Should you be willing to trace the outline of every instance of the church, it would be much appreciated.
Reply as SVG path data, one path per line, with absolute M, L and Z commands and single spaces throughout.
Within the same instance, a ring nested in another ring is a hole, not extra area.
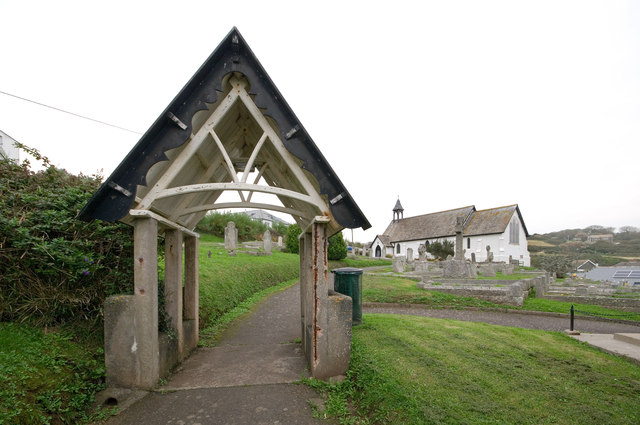
M 398 198 L 393 211 L 393 219 L 382 235 L 377 235 L 371 245 L 371 256 L 375 258 L 407 255 L 407 249 L 411 248 L 415 256 L 420 245 L 449 240 L 455 244 L 456 224 L 459 216 L 463 222 L 463 248 L 465 258 L 470 260 L 473 252 L 478 263 L 486 260 L 488 248 L 493 254 L 493 262 L 509 262 L 510 258 L 523 266 L 530 266 L 530 258 L 526 239 L 529 235 L 517 204 L 478 211 L 473 205 L 460 208 L 405 218 L 403 216 L 404 210 Z

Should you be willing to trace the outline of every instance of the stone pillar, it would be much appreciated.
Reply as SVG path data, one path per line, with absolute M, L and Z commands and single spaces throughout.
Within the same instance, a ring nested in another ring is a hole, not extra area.
M 327 247 L 328 243 L 327 226 L 330 220 L 326 217 L 316 217 L 309 227 L 300 236 L 300 280 L 302 328 L 302 337 L 305 354 L 312 376 L 319 379 L 325 379 L 345 373 L 348 367 L 350 348 L 351 322 L 342 323 L 347 311 L 351 311 L 351 298 L 338 295 L 329 295 Z
M 183 334 L 183 300 L 182 277 L 183 241 L 182 231 L 169 229 L 165 231 L 165 281 L 164 285 L 165 309 L 170 319 L 171 328 L 176 332 L 176 337 L 178 353 L 178 360 L 183 358 L 184 337 Z
M 139 218 L 134 221 L 134 285 L 135 307 L 135 320 L 132 324 L 135 328 L 135 339 L 130 350 L 137 353 L 137 366 L 136 387 L 150 389 L 156 385 L 159 379 L 159 353 L 158 330 L 158 274 L 157 251 L 157 221 L 150 218 Z
M 185 254 L 185 268 L 184 273 L 185 277 L 184 288 L 184 307 L 183 314 L 184 340 L 185 356 L 192 350 L 196 348 L 199 338 L 199 318 L 198 314 L 199 310 L 199 252 L 198 248 L 199 242 L 198 238 L 194 236 L 184 236 Z
M 272 251 L 272 238 L 271 233 L 268 229 L 264 232 L 263 237 L 263 246 L 264 252 L 269 253 L 273 252 Z
M 464 260 L 463 245 L 463 239 L 464 217 L 458 216 L 460 217 L 456 217 L 456 230 L 455 251 L 455 255 L 454 260 Z
M 235 250 L 237 249 L 238 237 L 238 232 L 234 222 L 230 221 L 227 225 L 225 229 L 225 248 L 231 256 L 235 256 Z

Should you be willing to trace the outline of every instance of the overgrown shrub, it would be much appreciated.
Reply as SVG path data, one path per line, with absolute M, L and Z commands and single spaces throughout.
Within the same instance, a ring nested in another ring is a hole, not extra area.
M 339 232 L 329 238 L 329 242 L 327 250 L 328 261 L 329 260 L 337 261 L 346 258 L 348 249 L 343 237 L 342 232 Z
M 266 224 L 261 221 L 252 219 L 244 213 L 218 212 L 213 212 L 205 215 L 196 228 L 197 231 L 210 234 L 221 237 L 224 237 L 226 227 L 229 221 L 233 221 L 238 231 L 238 241 L 260 240 L 263 234 L 268 228 Z M 271 229 L 272 233 L 279 233 Z
M 81 221 L 76 218 L 80 210 L 99 186 L 100 178 L 96 176 L 76 176 L 53 166 L 36 151 L 22 146 L 45 165 L 45 170 L 33 173 L 27 160 L 20 165 L 8 160 L 0 160 L 0 321 L 29 321 L 39 324 L 54 324 L 76 319 L 92 319 L 98 316 L 107 295 L 132 291 L 133 283 L 132 257 L 133 259 L 132 229 L 126 225 Z
M 298 224 L 291 224 L 288 228 L 285 241 L 286 245 L 286 251 L 292 253 L 299 254 L 299 242 L 298 238 L 302 231 Z
M 450 255 L 454 256 L 454 242 L 447 240 L 442 242 L 438 241 L 433 242 L 426 246 L 426 250 L 431 254 L 438 259 L 442 260 L 446 259 Z
M 563 278 L 567 274 L 571 272 L 573 267 L 573 258 L 569 256 L 551 254 L 551 255 L 540 256 L 539 263 L 537 266 L 551 273 L 556 273 L 557 278 Z

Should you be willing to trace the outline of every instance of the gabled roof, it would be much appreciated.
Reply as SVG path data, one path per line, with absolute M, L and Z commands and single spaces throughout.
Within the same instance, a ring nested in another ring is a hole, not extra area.
M 513 215 L 517 213 L 526 235 L 529 235 L 517 205 L 501 207 L 476 211 L 475 206 L 470 206 L 392 221 L 383 234 L 389 237 L 391 242 L 440 238 L 455 236 L 457 217 L 464 217 L 464 224 L 463 236 L 472 236 L 503 233 L 507 228 Z
M 221 208 L 249 208 L 268 209 L 290 213 L 302 227 L 316 216 L 329 216 L 334 233 L 344 227 L 368 229 L 370 224 L 340 180 L 282 96 L 237 29 L 233 28 L 230 32 L 94 195 L 78 216 L 83 219 L 119 220 L 127 222 L 133 213 L 160 215 L 169 224 L 193 229 L 208 209 Z M 281 201 L 281 206 L 251 203 L 253 191 L 274 195 Z M 221 205 L 215 202 L 224 191 L 237 192 L 242 201 Z M 258 170 L 258 175 L 268 186 L 247 182 L 243 171 L 245 167 Z
M 514 214 L 517 213 L 526 235 L 529 236 L 528 232 L 521 215 L 517 204 L 514 205 L 475 211 L 463 232 L 465 236 L 471 236 L 487 234 L 494 234 L 503 233 L 507 228 Z
M 375 241 L 375 239 L 379 239 L 384 246 L 387 247 L 392 247 L 391 241 L 388 235 L 383 234 L 381 235 L 377 235 L 373 242 L 371 243 L 370 247 L 372 246 Z
M 428 214 L 406 218 L 391 222 L 384 233 L 389 237 L 391 242 L 445 237 L 455 235 L 456 221 L 458 216 L 464 217 L 466 222 L 475 209 L 474 205 L 466 207 Z

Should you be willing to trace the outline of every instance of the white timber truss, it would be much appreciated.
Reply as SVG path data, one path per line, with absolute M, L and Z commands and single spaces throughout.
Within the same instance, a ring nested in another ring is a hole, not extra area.
M 249 82 L 242 74 L 234 73 L 227 76 L 223 85 L 225 92 L 206 110 L 194 115 L 192 136 L 181 146 L 165 153 L 169 159 L 154 165 L 147 174 L 147 185 L 138 187 L 136 199 L 129 213 L 130 218 L 145 216 L 162 217 L 161 224 L 165 227 L 175 229 L 192 229 L 209 210 L 240 208 L 263 209 L 289 214 L 305 229 L 316 216 L 331 216 L 326 196 L 320 195 L 316 180 L 301 167 L 301 161 L 294 157 L 283 144 L 273 120 L 263 114 L 255 103 L 249 90 Z M 238 192 L 238 201 L 217 202 L 223 192 Z M 275 202 L 256 202 L 252 200 L 255 193 L 268 194 Z M 340 230 L 341 226 L 334 222 L 334 232 Z

